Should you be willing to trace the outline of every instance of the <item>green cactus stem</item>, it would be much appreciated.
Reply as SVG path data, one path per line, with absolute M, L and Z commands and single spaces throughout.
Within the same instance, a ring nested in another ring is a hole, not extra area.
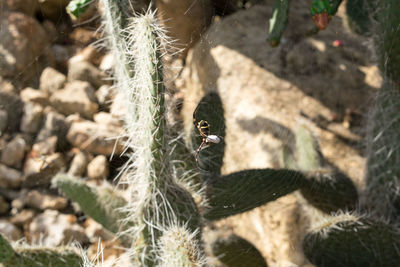
M 204 217 L 209 220 L 216 220 L 250 210 L 290 193 L 298 189 L 305 184 L 305 178 L 303 174 L 292 170 L 258 169 L 247 170 L 230 174 L 225 176 L 220 177 L 209 182 L 208 196 L 209 202 L 209 207 L 205 212 Z
M 8 261 L 15 256 L 14 250 L 13 249 L 6 239 L 3 238 L 1 234 L 0 235 L 0 263 L 3 263 Z
M 310 130 L 303 126 L 300 126 L 296 134 L 296 139 L 297 161 L 299 169 L 305 173 L 306 178 L 306 184 L 302 187 L 300 191 L 305 199 L 316 208 L 328 213 L 342 209 L 344 210 L 355 209 L 358 202 L 358 195 L 357 190 L 351 180 L 345 175 L 327 164 L 324 159 L 321 153 L 317 142 Z
M 251 243 L 244 239 L 236 235 L 233 234 L 226 237 L 221 237 L 215 240 L 211 245 L 213 254 L 224 264 L 229 267 L 242 267 L 246 266 L 259 267 L 267 267 L 265 260 L 261 254 Z
M 278 46 L 280 42 L 281 37 L 286 26 L 288 21 L 288 17 L 289 11 L 290 0 L 275 0 L 274 3 L 273 7 L 273 11 L 271 19 L 269 21 L 269 30 L 268 41 L 271 46 L 274 47 Z
M 386 223 L 365 218 L 349 215 L 340 215 L 334 217 L 330 216 L 317 227 L 311 233 L 307 234 L 303 242 L 304 252 L 310 261 L 317 266 L 322 267 L 351 266 L 358 267 L 393 266 L 397 266 L 400 261 L 400 233 L 397 228 L 391 226 Z
M 126 146 L 129 153 L 129 159 L 124 168 L 124 182 L 127 189 L 127 202 L 123 209 L 127 214 L 125 222 L 134 223 L 124 232 L 132 237 L 132 260 L 136 265 L 153 266 L 157 264 L 158 257 L 157 242 L 164 235 L 163 231 L 172 225 L 185 225 L 199 239 L 200 215 L 190 194 L 177 184 L 178 178 L 172 164 L 170 153 L 168 131 L 165 120 L 163 73 L 161 59 L 162 54 L 168 46 L 168 39 L 156 21 L 156 14 L 149 9 L 146 14 L 132 17 L 125 30 L 121 28 L 122 23 L 117 23 L 119 14 L 125 13 L 121 6 L 116 6 L 115 1 L 103 0 L 105 11 L 104 21 L 109 37 L 112 49 L 116 56 L 116 63 L 115 76 L 117 81 L 116 86 L 123 99 L 128 110 L 125 116 L 125 127 L 128 136 Z M 201 253 L 200 246 L 197 252 Z
M 197 232 L 190 231 L 184 227 L 177 226 L 173 226 L 163 230 L 163 233 L 158 242 L 158 260 L 159 264 L 157 266 L 161 267 L 180 266 L 184 267 L 199 266 L 205 266 L 205 259 L 199 251 L 198 249 L 199 245 L 198 241 Z
M 384 81 L 381 89 L 378 93 L 375 110 L 372 116 L 369 134 L 366 182 L 367 182 L 365 197 L 367 208 L 379 216 L 383 216 L 387 219 L 394 223 L 398 223 L 400 218 L 400 199 L 399 195 L 400 185 L 400 166 L 399 162 L 400 154 L 400 44 L 400 17 L 398 16 L 400 8 L 400 1 L 394 0 L 378 1 L 375 15 L 377 20 L 377 24 L 375 40 L 378 51 L 380 69 L 383 75 Z
M 311 131 L 304 126 L 300 126 L 297 130 L 295 138 L 296 140 L 296 145 L 297 159 L 298 165 L 301 170 L 306 172 L 315 170 L 321 168 L 323 158 L 319 148 L 318 142 L 317 141 L 312 134 Z
M 29 247 L 16 247 L 14 250 L 11 245 L 0 235 L 0 266 L 9 267 L 32 267 L 49 266 L 60 267 L 81 266 L 82 260 L 80 256 L 73 249 L 67 248 L 57 248 L 35 247 L 27 248 Z
M 349 178 L 341 172 L 333 170 L 329 168 L 322 169 L 317 169 L 306 174 L 307 182 L 300 190 L 302 196 L 306 199 L 308 203 L 312 205 L 316 208 L 327 213 L 335 212 L 339 210 L 353 210 L 357 207 L 358 201 L 358 196 L 357 189 Z
M 126 204 L 126 200 L 120 196 L 118 196 L 116 191 L 111 188 L 107 187 L 97 189 L 89 186 L 77 178 L 64 174 L 58 174 L 55 178 L 54 176 L 52 183 L 58 187 L 68 198 L 77 203 L 78 203 L 83 212 L 104 226 L 108 230 L 115 234 L 122 230 L 121 228 L 121 220 L 126 217 L 126 212 L 122 212 L 121 209 Z
M 400 1 L 396 0 L 379 0 L 377 4 L 376 18 L 378 22 L 376 43 L 378 47 L 379 61 L 380 69 L 387 78 L 398 84 L 400 83 L 400 33 L 399 29 L 400 25 Z
M 365 197 L 367 207 L 378 216 L 383 216 L 391 221 L 398 222 L 400 217 L 400 199 L 399 195 L 400 185 L 400 166 L 399 162 L 400 154 L 400 85 L 385 81 L 377 99 L 375 111 L 372 117 L 372 126 L 370 132 L 367 165 L 366 183 L 367 182 Z

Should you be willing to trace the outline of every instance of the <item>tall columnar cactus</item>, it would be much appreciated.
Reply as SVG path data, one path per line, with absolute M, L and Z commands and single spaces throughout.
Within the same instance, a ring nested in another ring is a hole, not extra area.
M 297 161 L 300 169 L 307 170 L 308 182 L 300 191 L 310 205 L 302 205 L 309 220 L 309 232 L 304 236 L 303 245 L 305 254 L 312 263 L 322 267 L 327 266 L 391 266 L 400 260 L 400 255 L 396 249 L 400 235 L 399 230 L 386 222 L 369 216 L 361 216 L 354 212 L 345 212 L 341 210 L 354 209 L 357 199 L 357 192 L 348 178 L 325 167 L 324 160 L 310 131 L 301 126 L 296 135 Z
M 372 117 L 369 138 L 369 150 L 367 166 L 367 189 L 366 198 L 367 206 L 374 212 L 396 223 L 399 223 L 400 209 L 400 96 L 400 19 L 399 15 L 400 9 L 400 2 L 395 0 L 390 0 L 386 1 L 377 1 L 377 9 L 374 14 L 377 21 L 375 39 L 378 50 L 379 65 L 384 79 L 382 87 L 378 94 L 376 101 L 376 107 Z
M 117 89 L 123 94 L 128 111 L 125 118 L 126 131 L 128 136 L 127 147 L 130 151 L 130 159 L 124 169 L 129 192 L 129 198 L 124 209 L 128 213 L 125 222 L 133 222 L 133 226 L 126 230 L 132 236 L 133 258 L 141 264 L 150 266 L 163 261 L 158 258 L 158 252 L 161 251 L 158 245 L 166 243 L 157 241 L 172 236 L 168 230 L 172 228 L 182 229 L 186 227 L 188 234 L 181 233 L 180 238 L 198 238 L 200 234 L 189 234 L 199 232 L 200 220 L 197 208 L 190 194 L 178 185 L 170 160 L 167 132 L 165 120 L 164 95 L 165 91 L 162 78 L 161 45 L 167 40 L 162 29 L 157 26 L 154 12 L 149 11 L 145 16 L 133 17 L 126 28 L 122 31 L 120 18 L 123 11 L 114 1 L 103 0 L 105 10 L 104 21 L 112 48 L 115 53 L 116 65 L 122 65 L 121 70 L 116 70 Z M 197 251 L 188 258 L 196 265 L 201 258 L 193 255 L 201 255 L 201 249 L 198 242 L 191 240 L 181 241 L 192 246 L 188 251 Z M 180 253 L 174 256 L 182 256 Z

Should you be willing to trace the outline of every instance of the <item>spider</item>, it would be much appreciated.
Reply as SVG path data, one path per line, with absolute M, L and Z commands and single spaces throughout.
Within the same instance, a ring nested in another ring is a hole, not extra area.
M 196 154 L 195 158 L 197 166 L 199 167 L 198 161 L 198 157 L 201 150 L 207 147 L 203 147 L 206 145 L 206 146 L 210 144 L 216 144 L 220 143 L 221 139 L 222 138 L 216 135 L 210 135 L 210 125 L 207 121 L 203 120 L 198 121 L 197 123 L 196 114 L 198 107 L 197 107 L 193 114 L 193 121 L 194 125 L 197 129 L 202 138 L 202 142 L 196 152 Z

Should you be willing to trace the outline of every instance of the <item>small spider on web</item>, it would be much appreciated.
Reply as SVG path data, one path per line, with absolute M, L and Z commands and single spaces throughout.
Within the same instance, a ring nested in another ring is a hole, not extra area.
M 197 111 L 199 107 L 199 105 L 198 105 L 193 113 L 193 121 L 194 125 L 197 129 L 202 138 L 202 141 L 196 152 L 195 158 L 197 167 L 202 170 L 199 165 L 198 159 L 200 151 L 205 148 L 212 144 L 217 144 L 221 142 L 222 137 L 221 137 L 217 135 L 211 135 L 210 132 L 210 124 L 205 120 L 203 120 L 197 121 L 196 116 Z

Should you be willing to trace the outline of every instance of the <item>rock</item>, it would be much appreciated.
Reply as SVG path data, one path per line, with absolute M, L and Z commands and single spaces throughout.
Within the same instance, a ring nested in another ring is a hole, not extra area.
M 66 198 L 58 196 L 50 195 L 51 194 L 42 193 L 36 190 L 31 190 L 26 196 L 25 200 L 26 206 L 37 209 L 44 210 L 48 209 L 59 210 L 66 208 L 68 205 L 68 201 Z
M 117 118 L 111 114 L 110 113 L 102 112 L 98 112 L 100 113 L 96 113 L 93 118 L 96 123 L 110 126 L 123 127 L 123 121 Z
M 57 22 L 61 17 L 65 16 L 66 12 L 65 9 L 69 2 L 69 0 L 38 0 L 39 4 L 39 11 L 41 15 L 44 19 L 48 19 L 52 21 Z
M 51 39 L 52 43 L 58 42 L 62 43 L 64 41 L 60 37 L 59 31 L 57 29 L 55 25 L 52 21 L 48 20 L 44 20 L 42 23 L 42 25 L 45 30 L 50 37 L 51 35 Z
M 11 202 L 11 206 L 12 208 L 11 213 L 15 214 L 23 209 L 26 203 L 25 198 L 29 191 L 27 189 L 23 189 L 19 191 L 18 191 L 16 195 L 14 195 L 12 200 Z
M 41 105 L 31 102 L 27 102 L 24 106 L 24 113 L 22 117 L 20 128 L 21 131 L 27 133 L 31 133 L 33 134 L 38 132 L 42 123 L 43 119 L 43 109 Z
M 100 110 L 108 109 L 112 102 L 114 94 L 114 88 L 108 85 L 102 85 L 96 92 L 95 94 L 97 99 L 97 102 L 101 105 L 102 109 Z
M 66 73 L 68 66 L 68 61 L 71 55 L 69 54 L 73 53 L 69 50 L 76 50 L 72 48 L 72 46 L 67 47 L 67 46 L 56 44 L 55 44 L 51 46 L 51 49 L 54 54 L 55 58 L 56 67 L 64 72 L 65 71 Z
M 22 174 L 18 171 L 14 169 L 7 167 L 6 165 L 0 164 L 0 188 L 18 188 L 22 183 L 23 179 Z
M 127 251 L 123 247 L 122 243 L 117 239 L 109 240 L 105 240 L 101 239 L 102 258 L 104 266 L 113 266 L 116 261 L 119 266 L 127 266 L 131 265 L 128 255 L 125 253 L 123 253 Z M 98 237 L 90 247 L 89 247 L 87 252 L 88 256 L 92 261 L 98 258 L 99 248 L 99 240 Z
M 33 210 L 29 209 L 24 209 L 22 210 L 11 217 L 10 222 L 20 227 L 25 227 L 29 224 L 30 224 L 34 217 L 36 216 L 37 212 Z
M 189 48 L 197 42 L 201 35 L 211 22 L 213 14 L 212 0 L 203 0 L 199 1 L 195 0 L 187 0 L 171 1 L 157 0 L 156 3 L 158 17 L 168 31 L 168 35 L 174 40 L 176 40 L 177 48 L 183 49 L 181 53 L 182 58 L 184 58 Z
M 122 119 L 124 119 L 128 111 L 128 109 L 125 97 L 123 93 L 116 91 L 115 92 L 115 96 L 111 104 L 110 111 L 111 114 L 116 117 Z
M 44 29 L 36 20 L 29 16 L 18 12 L 3 12 L 0 18 L 0 47 L 3 47 L 0 51 L 0 76 L 12 79 L 14 83 L 21 87 L 36 84 L 37 82 L 37 72 L 41 70 L 44 65 L 52 64 L 52 56 L 49 46 L 49 39 Z
M 96 47 L 92 45 L 88 45 L 81 50 L 75 55 L 70 58 L 69 59 L 69 64 L 75 64 L 79 62 L 88 62 L 96 66 L 100 64 L 100 60 L 102 57 L 102 53 Z
M 73 31 L 69 34 L 69 38 L 76 43 L 81 46 L 86 46 L 91 44 L 92 43 L 93 43 L 100 38 L 100 34 L 98 32 L 86 29 L 82 27 L 77 27 L 73 29 Z
M 22 238 L 23 236 L 21 231 L 13 224 L 3 219 L 1 219 L 0 222 L 0 234 L 9 240 L 16 241 Z
M 90 218 L 89 218 L 85 220 L 84 225 L 86 235 L 88 236 L 91 242 L 96 243 L 99 239 L 99 238 L 103 241 L 112 239 L 114 237 L 113 236 L 109 231 L 105 230 L 103 226 L 94 220 Z
M 4 92 L 0 90 L 0 110 L 3 110 L 7 112 L 7 126 L 5 129 L 6 132 L 12 133 L 18 130 L 23 112 L 23 103 L 18 95 L 15 94 L 10 92 Z
M 99 66 L 99 69 L 104 72 L 111 72 L 113 70 L 115 62 L 114 63 L 114 58 L 112 53 L 107 53 L 102 59 Z
M 108 177 L 109 173 L 109 164 L 107 158 L 103 155 L 98 155 L 88 164 L 87 169 L 87 174 L 89 178 L 94 179 L 105 179 Z
M 39 155 L 48 155 L 52 154 L 56 152 L 58 139 L 57 136 L 50 136 L 42 141 L 36 142 L 32 147 L 32 151 L 33 151 Z
M 1 196 L 0 197 L 0 215 L 6 214 L 9 209 L 10 206 L 6 200 Z
M 93 65 L 90 63 L 86 61 L 70 61 L 69 65 L 68 78 L 69 81 L 76 81 L 74 80 L 86 81 L 88 82 L 96 88 L 97 88 L 104 84 L 105 82 L 105 77 L 104 73 L 103 73 Z
M 18 94 L 18 91 L 15 87 L 11 82 L 10 80 L 4 79 L 4 78 L 0 76 L 0 91 L 5 93 L 14 94 Z
M 55 153 L 48 156 L 38 155 L 35 153 L 30 153 L 27 157 L 24 167 L 24 176 L 23 187 L 34 187 L 43 185 L 48 186 L 50 183 L 53 176 L 65 168 L 66 164 L 63 155 L 59 153 Z
M 70 175 L 78 177 L 82 177 L 83 176 L 85 172 L 89 161 L 87 153 L 83 152 L 84 151 L 79 151 L 74 157 L 71 163 L 68 173 Z
M 12 139 L 9 143 L 7 143 L 2 152 L 0 162 L 10 167 L 19 168 L 21 167 L 22 161 L 26 152 L 28 148 L 25 139 L 23 138 L 19 135 L 18 135 Z
M 66 137 L 69 128 L 69 124 L 67 122 L 65 117 L 57 112 L 48 107 L 44 110 L 45 116 L 44 123 L 36 139 L 36 143 L 49 141 L 47 139 L 55 135 L 57 138 L 57 149 L 61 151 L 65 150 L 68 144 Z
M 115 143 L 117 141 L 116 137 L 121 135 L 124 129 L 113 126 L 111 127 L 102 124 L 98 124 L 90 121 L 83 121 L 81 122 L 76 122 L 72 124 L 67 136 L 68 141 L 75 147 L 77 147 L 82 150 L 95 154 L 100 154 L 108 156 L 112 154 L 115 146 L 115 150 L 114 154 L 119 155 L 123 150 L 123 146 L 121 141 L 118 142 L 116 146 Z
M 8 114 L 6 110 L 0 109 L 0 137 L 5 130 L 6 130 L 7 126 L 8 118 Z
M 11 11 L 21 12 L 29 16 L 33 17 L 35 14 L 37 10 L 38 5 L 38 1 L 36 0 L 5 0 L 4 5 L 2 2 L 2 12 L 4 12 L 4 10 Z
M 19 197 L 21 193 L 21 191 L 23 191 L 26 189 L 20 189 L 22 190 L 16 189 L 18 190 L 8 189 L 4 187 L 0 186 L 0 195 L 1 195 L 6 199 L 9 201 L 11 201 Z
M 50 95 L 59 90 L 65 85 L 67 78 L 65 75 L 50 67 L 46 67 L 43 71 L 40 77 L 40 90 Z
M 20 92 L 20 96 L 23 102 L 27 103 L 28 102 L 32 102 L 45 106 L 49 104 L 48 95 L 48 94 L 42 91 L 27 87 Z
M 77 113 L 86 118 L 92 118 L 93 114 L 98 111 L 98 105 L 94 102 L 96 101 L 94 92 L 94 88 L 87 82 L 79 81 L 74 81 L 66 84 L 65 88 L 56 92 L 51 96 L 50 100 L 53 107 L 63 114 L 66 115 Z
M 41 214 L 36 217 L 31 223 L 29 227 L 29 232 L 31 236 L 33 244 L 39 242 L 45 246 L 50 246 L 54 247 L 57 246 L 64 245 L 72 241 L 76 241 L 81 244 L 88 243 L 88 238 L 85 233 L 83 228 L 76 223 L 77 218 L 73 215 L 68 215 L 62 214 L 55 210 L 47 210 Z

